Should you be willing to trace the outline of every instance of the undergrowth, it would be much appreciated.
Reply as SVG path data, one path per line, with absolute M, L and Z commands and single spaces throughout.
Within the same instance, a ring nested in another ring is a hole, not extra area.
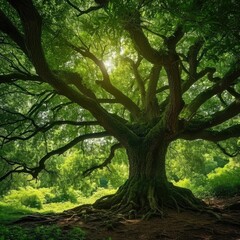
M 77 227 L 72 228 L 66 231 L 66 230 L 60 228 L 59 226 L 55 225 L 46 226 L 40 225 L 41 226 L 32 227 L 10 226 L 0 225 L 0 240 L 54 240 L 82 240 L 86 239 L 86 234 L 81 228 Z

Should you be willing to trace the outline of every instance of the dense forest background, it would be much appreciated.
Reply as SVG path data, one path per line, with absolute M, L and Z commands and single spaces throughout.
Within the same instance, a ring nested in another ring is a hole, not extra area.
M 48 165 L 49 172 L 44 172 L 40 175 L 38 180 L 32 180 L 31 176 L 23 175 L 15 175 L 10 179 L 1 183 L 1 201 L 14 206 L 29 207 L 39 211 L 41 209 L 46 211 L 54 208 L 58 211 L 69 208 L 82 203 L 90 203 L 102 196 L 115 192 L 119 186 L 121 186 L 128 177 L 128 166 L 126 157 L 124 151 L 119 150 L 114 158 L 113 163 L 106 168 L 94 171 L 90 176 L 83 176 L 84 171 L 90 167 L 101 163 L 103 159 L 107 158 L 108 145 L 98 142 L 89 144 L 87 141 L 81 148 L 75 148 L 61 156 L 55 157 Z M 240 168 L 239 155 L 232 157 L 226 155 L 214 144 L 209 144 L 208 142 L 196 141 L 191 142 L 179 141 L 171 145 L 167 157 L 167 173 L 169 178 L 174 184 L 191 189 L 196 196 L 200 198 L 223 197 L 229 197 L 239 193 L 240 187 Z M 226 148 L 232 151 L 237 147 L 236 141 L 229 141 Z M 87 156 L 83 154 L 85 149 L 89 149 L 91 145 L 91 149 Z M 83 159 L 88 161 L 81 161 Z

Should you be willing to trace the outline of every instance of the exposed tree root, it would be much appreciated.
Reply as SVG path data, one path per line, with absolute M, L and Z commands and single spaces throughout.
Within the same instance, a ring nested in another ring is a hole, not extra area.
M 70 223 L 75 221 L 92 222 L 101 222 L 101 227 L 104 226 L 110 229 L 112 229 L 128 219 L 148 219 L 154 217 L 162 217 L 166 216 L 169 209 L 175 210 L 178 212 L 189 210 L 208 213 L 218 218 L 220 217 L 213 211 L 202 201 L 194 197 L 194 196 L 190 190 L 174 186 L 170 183 L 148 182 L 127 181 L 122 187 L 120 187 L 116 194 L 105 196 L 98 200 L 92 205 L 89 204 L 80 206 L 64 212 L 56 217 L 50 219 L 46 218 L 51 222 L 59 220 L 63 218 Z
M 161 184 L 157 182 L 137 182 L 129 180 L 120 188 L 116 194 L 104 197 L 96 201 L 92 206 L 96 209 L 104 209 L 110 212 L 114 215 L 117 214 L 121 214 L 125 218 L 129 219 L 136 218 L 142 218 L 147 219 L 153 216 L 157 216 L 162 217 L 166 215 L 168 209 L 174 209 L 179 212 L 182 210 L 186 210 L 203 211 L 207 208 L 206 204 L 202 201 L 194 197 L 194 196 L 190 190 L 174 186 L 170 183 Z
M 204 212 L 212 215 L 219 219 L 219 215 L 213 211 L 202 201 L 194 197 L 194 196 L 190 190 L 174 186 L 170 183 L 167 182 L 165 185 L 157 183 L 139 183 L 127 181 L 117 192 L 116 194 L 105 196 L 98 200 L 92 205 L 84 205 L 65 212 L 66 215 L 76 214 L 82 221 L 91 222 L 100 221 L 102 225 L 110 229 L 114 228 L 123 222 L 129 219 L 149 219 L 153 217 L 162 217 L 166 216 L 169 209 L 175 210 L 178 212 L 189 210 L 200 212 Z

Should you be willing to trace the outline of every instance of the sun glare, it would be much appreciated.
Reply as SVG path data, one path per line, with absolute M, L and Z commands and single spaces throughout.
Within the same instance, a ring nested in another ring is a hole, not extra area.
M 111 59 L 107 59 L 109 60 L 104 61 L 104 64 L 106 68 L 108 71 L 109 72 L 111 72 L 114 68 L 114 64 L 112 60 Z

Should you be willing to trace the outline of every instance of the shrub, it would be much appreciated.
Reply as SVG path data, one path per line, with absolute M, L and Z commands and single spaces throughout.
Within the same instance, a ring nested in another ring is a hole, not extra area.
M 236 194 L 239 194 L 240 188 L 240 177 L 239 179 L 240 171 L 240 166 L 233 161 L 230 161 L 229 163 L 222 168 L 217 168 L 213 173 L 209 174 L 208 175 L 208 187 L 211 193 L 216 196 L 218 197 L 223 196 L 232 196 Z
M 17 206 L 25 206 L 25 207 L 41 209 L 42 207 L 42 205 L 45 201 L 45 194 L 46 194 L 51 191 L 50 190 L 45 188 L 41 189 L 35 189 L 31 187 L 28 187 L 24 188 L 20 188 L 17 190 L 12 190 L 5 196 L 4 197 L 2 201 L 6 203 L 7 204 Z
M 23 196 L 21 198 L 21 204 L 27 207 L 32 208 L 42 209 L 42 202 L 40 198 L 37 194 L 31 194 L 33 195 L 29 195 Z
M 80 193 L 72 188 L 68 188 L 70 189 L 55 189 L 52 194 L 50 194 L 46 195 L 46 202 L 49 203 L 66 202 L 68 201 L 72 203 L 76 203 L 78 202 L 78 198 Z

